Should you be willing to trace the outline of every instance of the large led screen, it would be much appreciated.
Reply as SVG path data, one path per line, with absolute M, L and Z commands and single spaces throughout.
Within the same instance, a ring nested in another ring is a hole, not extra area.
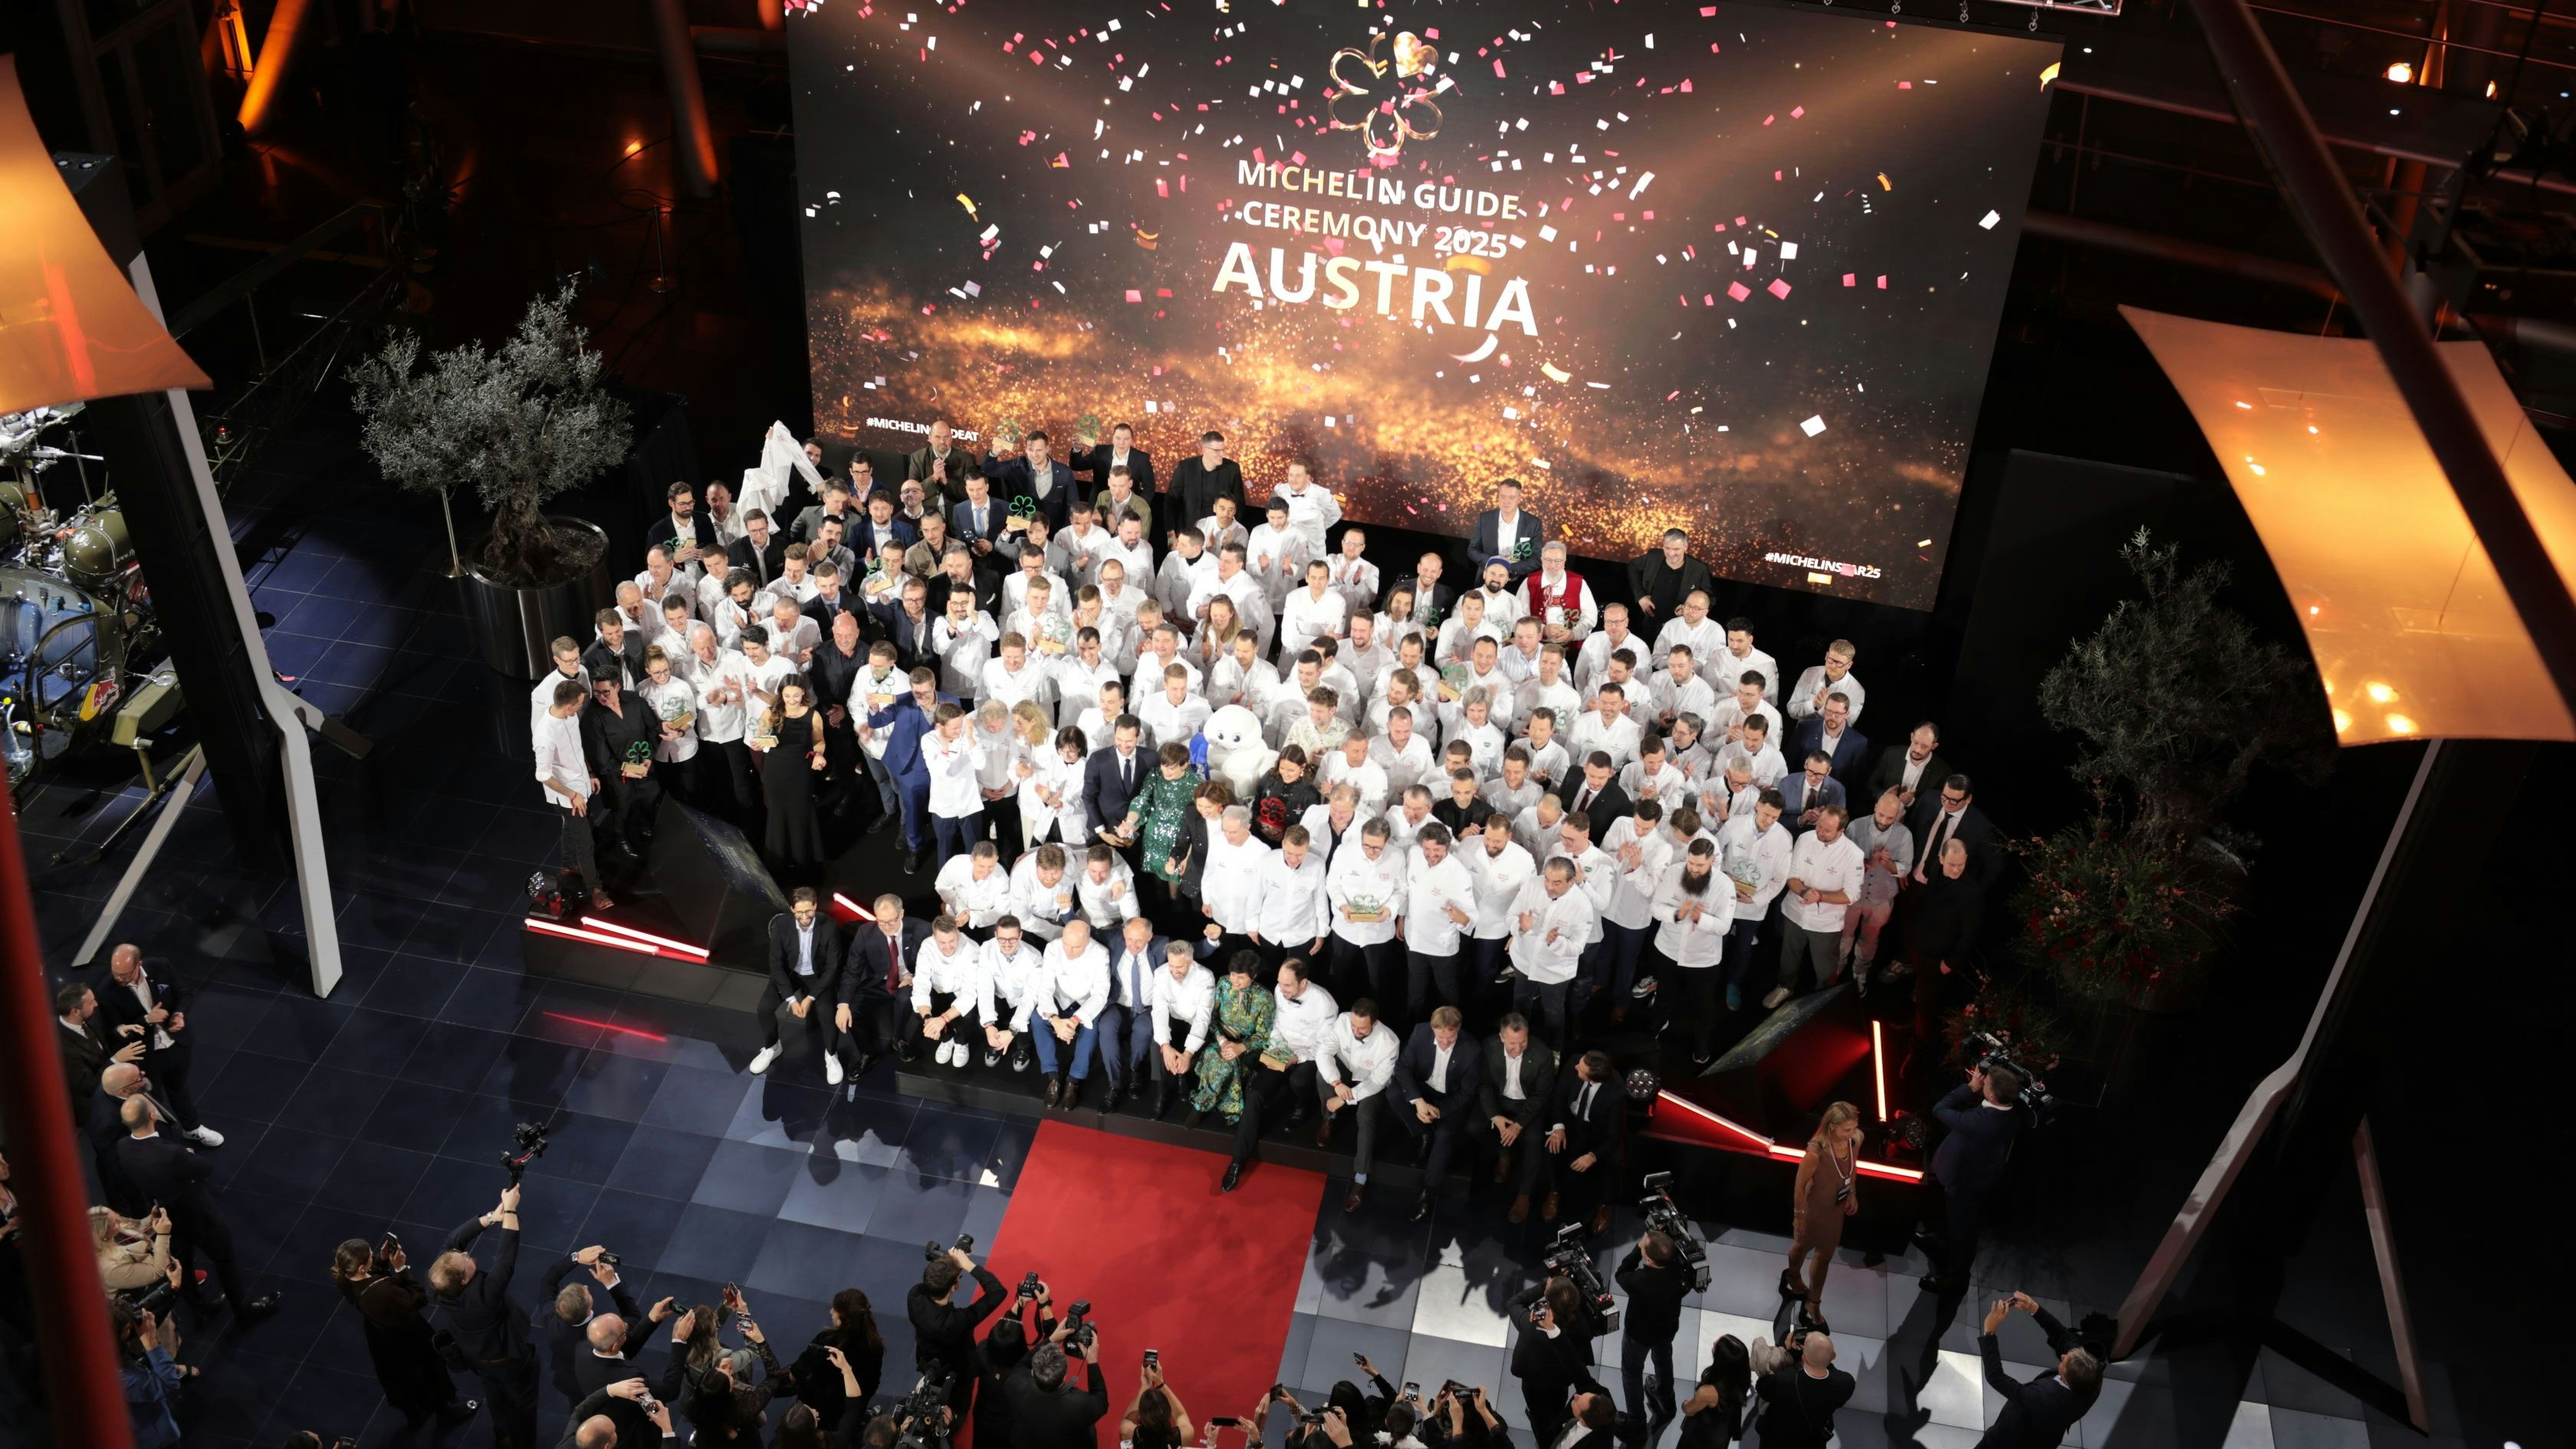
M 1924 609 L 1932 603 L 2037 151 L 2055 41 L 1752 3 L 1357 4 L 1320 0 L 807 1 L 790 18 L 814 395 L 820 427 L 874 447 L 914 447 L 935 415 L 972 437 L 1044 427 L 1062 457 L 1072 436 L 1129 421 L 1165 476 L 1209 427 L 1224 432 L 1258 500 L 1291 459 L 1307 460 L 1355 518 L 1464 535 L 1505 476 L 1578 554 L 1627 557 L 1679 524 L 1720 574 Z

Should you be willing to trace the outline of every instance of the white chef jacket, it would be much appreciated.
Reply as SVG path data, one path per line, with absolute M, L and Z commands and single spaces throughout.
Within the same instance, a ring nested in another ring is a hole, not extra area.
M 1210 831 L 1200 885 L 1201 900 L 1215 922 L 1229 932 L 1239 934 L 1253 929 L 1262 868 L 1273 853 L 1270 846 L 1248 830 L 1241 845 L 1228 841 L 1221 827 Z
M 1302 864 L 1291 869 L 1283 851 L 1273 851 L 1264 858 L 1255 882 L 1251 929 L 1267 943 L 1292 948 L 1328 935 L 1331 919 L 1325 886 L 1327 873 L 1321 850 L 1310 843 Z
M 1347 839 L 1335 854 L 1326 876 L 1332 934 L 1354 945 L 1367 946 L 1386 942 L 1394 938 L 1396 920 L 1405 912 L 1407 900 L 1409 853 L 1390 842 L 1373 861 L 1368 855 L 1362 839 Z M 1377 900 L 1381 914 L 1374 921 L 1352 921 L 1341 913 L 1354 894 Z
M 1523 978 L 1541 986 L 1572 981 L 1584 950 L 1599 927 L 1593 904 L 1584 891 L 1571 885 L 1561 896 L 1550 896 L 1543 874 L 1524 883 L 1510 908 L 1515 930 L 1511 950 L 1512 962 Z M 1518 930 L 1518 917 L 1525 912 L 1535 917 L 1528 930 Z
M 910 1001 L 916 1014 L 930 1011 L 932 992 L 957 996 L 958 1000 L 951 1004 L 962 1010 L 975 1004 L 983 996 L 981 946 L 961 933 L 955 937 L 956 947 L 953 953 L 942 953 L 936 934 L 923 941 L 916 951 Z
M 1035 987 L 1015 1023 L 1017 1029 L 1027 1030 L 1043 1015 L 1070 1015 L 1082 1026 L 1094 1025 L 1108 1000 L 1110 985 L 1109 954 L 1097 941 L 1091 941 L 1079 955 L 1068 955 L 1061 940 L 1049 942 L 1042 953 Z
M 1382 1022 L 1376 1022 L 1365 1041 L 1353 1035 L 1351 1015 L 1346 1011 L 1336 1018 L 1330 1030 L 1323 1035 L 1315 1059 L 1320 1079 L 1330 1082 L 1343 1082 L 1347 1071 L 1355 1098 L 1364 1100 L 1384 1090 L 1392 1078 L 1399 1047 L 1394 1030 Z
M 1843 891 L 1856 900 L 1862 895 L 1866 870 L 1865 854 L 1846 831 L 1828 845 L 1813 831 L 1798 837 L 1792 849 L 1788 876 L 1802 881 L 1808 888 L 1828 892 Z M 1828 902 L 1811 905 L 1794 895 L 1782 901 L 1783 920 L 1801 929 L 1818 932 L 1840 932 L 1848 905 Z
M 1404 939 L 1408 949 L 1435 956 L 1455 954 L 1460 948 L 1465 931 L 1448 913 L 1448 906 L 1458 906 L 1474 922 L 1477 902 L 1473 877 L 1454 852 L 1433 867 L 1417 851 L 1408 858 Z
M 1476 895 L 1473 935 L 1478 940 L 1499 939 L 1514 933 L 1511 909 L 1523 886 L 1538 874 L 1538 863 L 1531 853 L 1516 843 L 1507 842 L 1499 854 L 1491 853 L 1480 838 L 1452 851 L 1452 858 L 1465 857 Z
M 1189 1031 L 1181 1050 L 1195 1054 L 1205 1045 L 1213 1019 L 1215 995 L 1215 976 L 1208 968 L 1193 964 L 1183 979 L 1173 979 L 1167 962 L 1153 973 L 1151 1014 L 1155 1042 L 1169 1043 L 1172 1019 L 1177 1018 L 1187 1023 Z
M 968 854 L 953 856 L 941 866 L 934 883 L 936 893 L 952 915 L 958 916 L 967 927 L 989 929 L 1000 916 L 1011 911 L 1011 872 L 997 865 L 980 880 L 973 877 L 974 857 Z
M 1274 990 L 1275 1011 L 1270 1036 L 1270 1049 L 1283 1051 L 1298 1061 L 1313 1061 L 1318 1055 L 1325 1037 L 1334 1028 L 1340 1009 L 1330 992 L 1319 983 L 1309 980 L 1301 996 L 1293 1001 Z

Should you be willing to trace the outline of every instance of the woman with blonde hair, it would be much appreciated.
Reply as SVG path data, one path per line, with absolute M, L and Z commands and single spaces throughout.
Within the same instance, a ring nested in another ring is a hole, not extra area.
M 165 1209 L 156 1207 L 149 1220 L 129 1219 L 102 1205 L 89 1208 L 94 1253 L 105 1291 L 112 1297 L 144 1294 L 165 1281 L 175 1293 L 186 1282 L 183 1268 L 171 1255 L 172 1226 Z M 174 1358 L 181 1347 L 176 1315 L 164 1314 L 158 1341 Z M 178 1371 L 184 1379 L 198 1377 L 198 1368 L 182 1365 Z
M 1211 595 L 1207 606 L 1208 612 L 1194 640 L 1193 650 L 1203 671 L 1212 667 L 1231 653 L 1231 638 L 1243 625 L 1231 596 L 1220 593 Z
M 1068 762 L 1043 708 L 1032 701 L 1022 701 L 1011 709 L 1011 724 L 1015 747 L 1011 754 L 1008 778 L 1017 795 L 1016 832 L 1023 851 L 1057 839 L 1062 806 L 1068 791 L 1078 795 L 1080 787 L 1079 762 Z M 1017 861 L 1005 851 L 1006 865 Z M 1068 764 L 1074 768 L 1068 784 Z
M 1821 1328 L 1821 1294 L 1833 1255 L 1839 1246 L 1845 1219 L 1857 1212 L 1857 1149 L 1861 1134 L 1858 1109 L 1850 1102 L 1836 1101 L 1825 1110 L 1797 1171 L 1793 1192 L 1793 1238 L 1779 1286 L 1783 1298 L 1803 1300 L 1806 1316 Z M 1802 1268 L 1810 1254 L 1814 1259 L 1812 1279 L 1803 1275 Z

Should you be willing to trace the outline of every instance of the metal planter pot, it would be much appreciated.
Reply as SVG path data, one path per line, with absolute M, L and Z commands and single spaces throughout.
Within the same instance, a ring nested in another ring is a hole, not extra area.
M 478 657 L 489 667 L 512 678 L 535 681 L 552 667 L 549 646 L 557 636 L 588 641 L 595 612 L 613 599 L 605 533 L 585 520 L 549 515 L 547 521 L 561 528 L 584 531 L 599 538 L 601 544 L 596 563 L 577 577 L 542 587 L 518 587 L 488 582 L 469 561 L 458 583 Z

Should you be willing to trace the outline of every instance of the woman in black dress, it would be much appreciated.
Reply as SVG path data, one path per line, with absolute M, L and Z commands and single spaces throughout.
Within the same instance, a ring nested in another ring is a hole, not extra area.
M 814 800 L 815 784 L 827 767 L 821 717 L 812 707 L 813 690 L 804 675 L 789 675 L 778 684 L 777 701 L 755 729 L 755 748 L 763 749 L 760 775 L 769 812 L 764 855 L 781 876 L 801 880 L 818 875 L 826 856 Z
M 1726 1449 L 1736 1441 L 1750 1392 L 1750 1355 L 1747 1346 L 1733 1335 L 1724 1335 L 1712 1347 L 1711 1362 L 1701 1375 L 1695 1393 L 1681 1406 L 1684 1414 L 1679 1440 L 1680 1449 Z
M 449 1372 L 434 1347 L 432 1329 L 422 1314 L 428 1291 L 408 1270 L 406 1257 L 398 1243 L 389 1244 L 391 1253 L 382 1256 L 364 1240 L 350 1239 L 336 1249 L 331 1277 L 347 1301 L 360 1312 L 371 1361 L 389 1403 L 413 1425 L 434 1414 L 447 1426 L 474 1416 L 480 1402 L 458 1399 Z

